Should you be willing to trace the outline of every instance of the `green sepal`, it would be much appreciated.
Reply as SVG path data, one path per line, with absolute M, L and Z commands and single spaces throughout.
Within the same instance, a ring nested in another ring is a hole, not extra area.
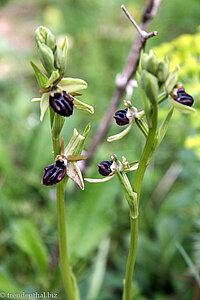
M 158 131 L 158 137 L 156 147 L 158 147 L 162 141 L 167 131 L 169 123 L 173 114 L 174 107 L 171 107 L 168 112 L 160 127 Z
M 74 151 L 74 155 L 80 155 L 82 153 L 85 143 L 85 141 L 89 133 L 91 127 L 90 123 L 88 123 L 82 135 L 85 139 L 83 139 L 80 141 L 78 146 L 75 152 Z
M 152 128 L 152 124 L 151 109 L 149 101 L 142 87 L 141 80 L 139 73 L 137 72 L 136 74 L 138 85 L 140 92 L 141 99 L 145 113 L 146 118 L 147 122 L 149 128 Z
M 174 69 L 170 72 L 167 79 L 165 83 L 165 89 L 168 94 L 171 92 L 177 82 L 178 77 L 180 70 L 180 69 L 179 65 L 176 65 Z
M 77 183 L 82 190 L 84 190 L 84 183 L 83 179 L 82 174 L 76 162 L 70 162 L 67 164 L 66 171 L 67 175 L 76 183 Z
M 66 77 L 67 78 L 63 78 L 59 83 L 59 86 L 68 93 L 75 92 L 80 90 L 88 88 L 87 87 L 87 83 L 83 80 L 82 79 Z
M 62 53 L 62 61 L 60 69 L 60 72 L 64 72 L 65 74 L 67 64 L 67 60 L 68 44 L 67 37 L 65 37 L 65 39 L 62 46 L 61 45 Z
M 142 87 L 143 87 L 148 98 L 152 105 L 153 106 L 157 105 L 157 98 L 159 93 L 159 89 L 158 82 L 156 77 L 150 73 L 144 70 L 141 73 L 141 77 Z
M 65 149 L 64 153 L 67 157 L 67 154 L 74 155 L 75 155 L 75 152 L 77 156 L 79 154 L 81 153 L 76 153 L 77 149 L 79 149 L 79 145 L 84 139 L 85 141 L 85 137 L 78 133 L 78 132 L 75 128 L 72 136 L 66 148 Z
M 196 110 L 194 108 L 180 103 L 171 98 L 170 100 L 169 98 L 169 101 L 173 107 L 174 107 L 182 113 L 187 114 L 197 113 L 196 112 Z
M 91 106 L 79 100 L 74 97 L 73 96 L 74 101 L 73 102 L 75 108 L 80 110 L 84 110 L 92 114 L 94 114 L 94 108 Z
M 110 175 L 103 178 L 97 179 L 88 178 L 84 178 L 85 181 L 92 183 L 101 183 L 109 181 L 114 178 L 115 175 Z
M 59 69 L 60 70 L 62 63 L 62 54 L 63 56 L 62 50 L 57 44 L 54 52 L 54 64 L 55 68 Z
M 122 139 L 125 135 L 126 136 L 131 129 L 133 125 L 134 121 L 134 119 L 131 119 L 133 120 L 129 122 L 129 124 L 126 129 L 115 135 L 108 137 L 107 140 L 109 142 L 111 142 Z
M 48 81 L 48 77 L 35 65 L 32 61 L 30 63 L 35 73 L 36 79 L 40 88 L 40 89 L 45 88 Z
M 40 121 L 42 121 L 47 110 L 49 106 L 49 93 L 44 93 L 42 96 L 40 103 L 40 108 L 41 112 Z
M 44 67 L 48 74 L 49 75 L 51 74 L 54 68 L 54 56 L 52 50 L 45 44 L 38 41 L 37 43 L 37 47 L 39 55 L 39 57 Z

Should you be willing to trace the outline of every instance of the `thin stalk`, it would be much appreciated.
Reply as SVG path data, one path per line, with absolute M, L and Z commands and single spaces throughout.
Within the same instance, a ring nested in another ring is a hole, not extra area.
M 59 247 L 59 254 L 61 271 L 64 285 L 66 293 L 68 300 L 77 300 L 75 289 L 74 285 L 73 287 L 72 274 L 70 268 L 67 250 L 67 241 L 66 224 L 65 211 L 64 194 L 68 178 L 64 178 L 61 182 L 56 184 L 56 190 L 57 212 L 58 225 Z M 54 123 L 52 127 L 52 139 L 54 155 L 54 159 L 60 152 L 60 139 L 59 135 L 64 123 L 62 118 L 56 114 L 54 118 Z
M 136 257 L 137 246 L 138 238 L 138 218 L 139 217 L 135 218 L 130 217 L 130 229 L 131 233 L 130 242 L 130 246 L 127 263 L 126 267 L 126 271 L 124 283 L 123 300 L 132 300 L 132 280 L 133 276 L 134 268 Z
M 152 119 L 152 128 L 150 128 L 142 155 L 140 159 L 138 168 L 136 174 L 134 183 L 134 187 L 133 189 L 136 194 L 137 192 L 137 197 L 138 205 L 139 207 L 139 203 L 141 188 L 143 179 L 146 168 L 147 168 L 150 155 L 152 155 L 152 150 L 155 137 L 157 128 L 157 121 L 158 115 L 157 117 L 158 111 L 158 109 L 156 105 L 154 108 L 153 106 Z
M 67 241 L 66 230 L 65 209 L 64 196 L 65 186 L 65 182 L 62 181 L 56 185 L 56 189 L 57 209 L 58 226 L 59 244 L 59 253 L 61 270 L 64 284 L 66 293 L 68 298 L 68 300 L 75 300 L 74 290 L 72 282 L 71 272 L 68 259 L 67 250 Z
M 134 192 L 137 193 L 137 207 L 139 207 L 139 202 L 142 183 L 145 171 L 147 167 L 149 159 L 152 154 L 154 141 L 156 133 L 157 127 L 158 109 L 156 105 L 152 110 L 152 128 L 150 128 L 147 137 L 145 146 L 140 160 L 135 179 L 134 184 Z M 132 300 L 132 282 L 136 257 L 137 246 L 138 238 L 138 217 L 134 218 L 130 218 L 130 229 L 131 231 L 130 246 L 127 263 L 126 268 L 126 272 L 125 276 L 123 296 L 123 300 Z

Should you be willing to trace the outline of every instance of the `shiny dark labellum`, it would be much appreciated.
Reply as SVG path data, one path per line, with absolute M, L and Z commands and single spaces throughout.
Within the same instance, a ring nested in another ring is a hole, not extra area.
M 127 117 L 127 110 L 129 109 L 125 108 L 127 109 L 120 110 L 115 113 L 114 117 L 116 121 L 116 122 L 119 126 L 123 126 L 129 124 L 129 119 Z
M 103 161 L 99 164 L 98 165 L 99 169 L 99 173 L 103 176 L 108 176 L 111 172 L 112 174 L 111 166 L 113 163 L 113 161 Z
M 66 166 L 65 166 L 63 161 L 58 160 L 55 164 L 52 164 L 45 167 L 44 170 L 42 181 L 42 184 L 47 186 L 55 184 L 59 182 L 65 177 L 66 173 Z
M 177 91 L 177 97 L 174 98 L 174 100 L 184 105 L 188 106 L 192 106 L 194 102 L 194 100 L 192 96 L 186 93 L 184 88 L 182 87 L 183 88 L 179 88 Z
M 66 91 L 61 92 L 63 93 L 57 92 L 55 92 L 52 97 L 52 95 L 50 95 L 49 99 L 49 103 L 52 109 L 57 113 L 62 116 L 67 117 L 71 116 L 73 113 L 73 105 L 74 107 L 73 101 L 74 99 L 70 95 L 66 93 Z

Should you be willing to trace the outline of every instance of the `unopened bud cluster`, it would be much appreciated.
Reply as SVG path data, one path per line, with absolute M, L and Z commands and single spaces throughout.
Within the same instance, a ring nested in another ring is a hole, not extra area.
M 56 44 L 56 38 L 51 32 L 49 29 L 43 26 L 39 26 L 35 32 L 35 39 L 40 59 L 44 67 L 49 75 L 55 70 L 58 70 L 60 73 L 65 72 L 66 62 L 67 49 L 66 40 L 64 42 L 62 46 L 60 48 L 60 46 Z

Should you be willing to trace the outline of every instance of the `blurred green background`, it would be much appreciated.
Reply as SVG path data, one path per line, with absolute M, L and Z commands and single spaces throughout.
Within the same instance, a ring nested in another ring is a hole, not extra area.
M 92 126 L 86 145 L 86 150 L 91 142 L 107 108 L 115 88 L 115 75 L 121 72 L 136 32 L 121 10 L 119 5 L 124 4 L 139 23 L 145 1 L 129 0 L 122 2 L 118 0 L 59 0 L 18 0 L 12 1 L 0 0 L 0 7 L 0 162 L 0 291 L 11 292 L 40 292 L 47 291 L 59 293 L 59 299 L 66 299 L 57 262 L 57 227 L 55 191 L 40 184 L 44 166 L 53 162 L 49 121 L 46 115 L 43 123 L 39 123 L 39 104 L 30 102 L 31 98 L 39 96 L 39 90 L 29 60 L 39 63 L 34 42 L 34 31 L 38 25 L 48 26 L 56 36 L 68 35 L 70 42 L 67 76 L 82 78 L 88 82 L 88 89 L 84 91 L 82 99 L 96 108 L 93 117 L 86 112 L 78 111 L 67 121 L 62 134 L 67 141 L 70 137 L 75 126 L 81 133 L 89 120 Z M 158 36 L 149 40 L 146 48 L 153 48 L 160 58 L 166 55 L 170 56 L 172 68 L 178 62 L 181 66 L 180 81 L 184 83 L 187 92 L 195 98 L 196 115 L 187 116 L 175 113 L 168 132 L 145 176 L 140 209 L 140 235 L 134 279 L 134 300 L 152 299 L 157 300 L 177 299 L 184 300 L 199 300 L 200 294 L 193 266 L 199 272 L 200 264 L 200 190 L 199 186 L 200 130 L 199 105 L 200 95 L 200 5 L 199 0 L 162 1 L 158 14 L 151 24 L 151 29 L 159 32 Z M 82 299 L 87 300 L 116 300 L 121 299 L 126 260 L 129 244 L 129 221 L 128 208 L 116 180 L 110 183 L 92 185 L 87 182 L 84 192 L 77 190 L 71 182 L 66 192 L 67 220 L 70 260 L 79 283 Z M 101 160 L 110 160 L 110 153 L 115 152 L 120 159 L 123 154 L 129 161 L 138 160 L 144 142 L 143 138 L 136 128 L 121 141 L 110 144 L 105 142 L 98 147 L 92 164 L 87 171 L 87 176 L 98 177 L 97 165 Z M 137 88 L 133 92 L 132 102 L 141 109 Z M 108 135 L 114 134 L 119 130 L 113 122 Z M 166 113 L 167 104 L 162 106 L 160 118 Z M 191 261 L 189 266 L 186 257 Z M 133 181 L 134 175 L 129 177 Z

